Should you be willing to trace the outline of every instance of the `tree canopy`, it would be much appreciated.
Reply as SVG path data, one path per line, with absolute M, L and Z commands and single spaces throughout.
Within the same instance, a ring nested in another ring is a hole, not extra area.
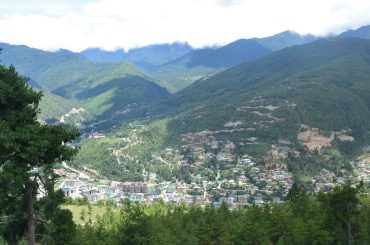
M 80 134 L 75 128 L 67 126 L 47 125 L 41 124 L 37 118 L 39 112 L 38 105 L 43 93 L 32 89 L 27 83 L 27 79 L 19 75 L 13 66 L 7 67 L 0 65 L 0 193 L 0 233 L 9 244 L 16 244 L 27 233 L 28 244 L 35 244 L 36 240 L 41 240 L 49 232 L 47 228 L 57 216 L 63 216 L 71 221 L 71 215 L 60 210 L 58 206 L 64 200 L 54 190 L 54 181 L 56 177 L 53 172 L 53 163 L 69 160 L 77 151 L 66 144 L 71 141 Z M 37 232 L 39 237 L 36 237 L 36 229 L 42 233 Z

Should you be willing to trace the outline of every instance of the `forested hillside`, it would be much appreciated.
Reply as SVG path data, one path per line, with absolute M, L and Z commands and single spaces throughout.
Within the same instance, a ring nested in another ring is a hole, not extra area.
M 242 39 L 218 48 L 208 48 L 195 50 L 190 52 L 182 57 L 163 65 L 151 72 L 157 78 L 165 81 L 173 86 L 177 90 L 181 90 L 197 80 L 213 74 L 226 68 L 245 62 L 257 59 L 271 52 L 271 50 L 261 45 L 256 41 L 252 40 Z
M 56 52 L 47 52 L 25 46 L 10 45 L 2 43 L 0 46 L 3 49 L 1 55 L 1 62 L 6 65 L 14 65 L 21 75 L 31 78 L 30 83 L 38 88 L 46 91 L 48 102 L 52 100 L 56 101 L 64 99 L 71 100 L 80 105 L 78 109 L 83 106 L 88 113 L 97 117 L 103 117 L 108 116 L 112 113 L 127 110 L 127 106 L 132 104 L 136 105 L 140 105 L 164 98 L 168 95 L 167 90 L 159 85 L 166 86 L 165 84 L 151 78 L 143 71 L 134 65 L 126 62 L 118 63 L 97 63 L 90 61 L 81 55 L 64 50 Z M 43 103 L 42 110 L 45 114 L 40 117 L 59 117 L 62 113 L 68 113 L 63 108 L 69 107 L 70 103 L 65 103 L 62 107 L 55 110 L 55 103 Z M 51 115 L 51 111 L 55 111 L 55 115 Z
M 153 114 L 178 115 L 190 115 L 198 113 L 212 114 L 206 111 L 218 108 L 217 120 L 210 120 L 211 125 L 221 120 L 223 113 L 235 113 L 227 108 L 241 106 L 244 101 L 258 97 L 270 99 L 286 99 L 296 104 L 296 110 L 299 115 L 301 122 L 329 130 L 335 130 L 352 126 L 368 126 L 362 122 L 369 116 L 368 111 L 369 102 L 367 94 L 369 90 L 368 51 L 370 47 L 369 41 L 358 39 L 329 39 L 291 48 L 276 52 L 269 56 L 255 62 L 243 64 L 229 69 L 206 80 L 199 81 L 182 91 L 175 94 L 158 104 L 146 109 Z
M 44 91 L 42 99 L 40 102 L 40 111 L 39 118 L 43 121 L 49 123 L 66 123 L 73 124 L 77 126 L 82 127 L 84 122 L 88 121 L 92 118 L 90 114 L 82 107 L 82 105 L 75 101 L 66 99 L 46 91 Z
M 206 78 L 215 74 L 225 69 L 242 63 L 256 60 L 274 51 L 284 48 L 296 45 L 308 43 L 314 41 L 316 37 L 309 35 L 303 36 L 290 31 L 286 31 L 269 37 L 263 38 L 241 39 L 217 48 L 209 48 L 197 49 L 190 52 L 179 58 L 161 66 L 151 72 L 153 76 L 170 84 L 176 89 L 176 91 L 183 89 L 197 80 Z
M 262 164 L 275 163 L 277 157 L 289 166 L 291 171 L 300 176 L 315 176 L 324 168 L 337 173 L 344 169 L 350 170 L 349 160 L 361 153 L 362 147 L 370 144 L 368 135 L 370 115 L 369 86 L 370 73 L 367 68 L 369 65 L 370 41 L 362 39 L 328 39 L 315 42 L 278 51 L 257 61 L 236 66 L 212 77 L 198 82 L 160 102 L 114 118 L 108 122 L 103 123 L 98 127 L 107 129 L 114 125 L 137 118 L 151 116 L 152 120 L 165 117 L 162 136 L 164 140 L 163 153 L 166 146 L 180 151 L 176 156 L 185 159 L 189 162 L 205 161 L 204 169 L 209 169 L 214 158 L 221 159 L 226 152 L 233 163 L 246 154 Z M 142 164 L 151 160 L 154 156 L 147 155 L 137 163 Z M 199 169 L 189 164 L 193 177 L 199 173 Z M 233 149 L 225 149 L 231 141 L 235 145 Z M 204 178 L 209 178 L 208 173 L 202 172 Z M 111 130 L 113 136 L 120 130 Z M 281 156 L 274 156 L 274 152 L 280 152 Z M 233 166 L 227 163 L 225 170 Z M 216 142 L 216 148 L 209 149 Z M 176 167 L 176 161 L 172 162 Z
M 166 112 L 173 111 L 179 112 L 202 106 L 197 112 L 207 112 L 207 108 L 213 108 L 217 104 L 219 112 L 217 116 L 222 115 L 223 109 L 242 105 L 243 101 L 257 97 L 288 100 L 296 104 L 296 110 L 302 123 L 329 130 L 336 130 L 351 127 L 369 127 L 364 123 L 369 117 L 369 108 L 370 102 L 367 95 L 370 89 L 368 81 L 370 74 L 368 70 L 370 42 L 366 40 L 356 39 L 328 39 L 279 51 L 258 61 L 237 66 L 206 80 L 197 82 L 188 88 L 172 96 L 160 105 L 167 105 Z M 214 122 L 218 120 L 210 120 Z

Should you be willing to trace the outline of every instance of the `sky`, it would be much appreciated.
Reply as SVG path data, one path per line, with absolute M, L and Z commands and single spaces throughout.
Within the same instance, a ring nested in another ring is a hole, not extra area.
M 0 0 L 0 42 L 15 44 L 23 44 L 36 48 L 52 51 L 62 48 L 78 52 L 88 48 L 97 47 L 106 50 L 113 50 L 122 48 L 126 50 L 151 44 L 179 42 L 186 42 L 197 48 L 205 46 L 225 44 L 241 38 L 266 37 L 287 30 L 291 30 L 301 34 L 309 34 L 319 35 L 336 34 L 349 29 L 353 29 L 370 23 L 370 0 L 237 0 Z

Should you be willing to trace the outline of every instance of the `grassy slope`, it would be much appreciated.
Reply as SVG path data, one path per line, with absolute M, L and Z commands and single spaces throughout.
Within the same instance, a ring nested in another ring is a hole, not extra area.
M 78 225 L 84 225 L 87 223 L 88 223 L 89 218 L 88 211 L 88 205 L 78 205 L 80 206 L 74 205 L 61 205 L 62 209 L 67 209 L 71 211 L 73 216 L 73 221 Z M 95 222 L 98 216 L 100 217 L 106 212 L 107 208 L 106 206 L 98 206 L 92 205 L 91 208 L 92 208 L 91 217 L 91 221 L 94 222 Z M 85 220 L 82 220 L 81 218 L 81 214 L 82 210 L 85 210 Z

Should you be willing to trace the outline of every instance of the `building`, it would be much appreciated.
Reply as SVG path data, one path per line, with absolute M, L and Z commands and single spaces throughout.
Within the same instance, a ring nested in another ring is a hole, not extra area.
M 94 139 L 101 138 L 105 138 L 106 137 L 105 134 L 104 134 L 100 132 L 93 132 L 91 133 L 89 138 L 96 138 Z

